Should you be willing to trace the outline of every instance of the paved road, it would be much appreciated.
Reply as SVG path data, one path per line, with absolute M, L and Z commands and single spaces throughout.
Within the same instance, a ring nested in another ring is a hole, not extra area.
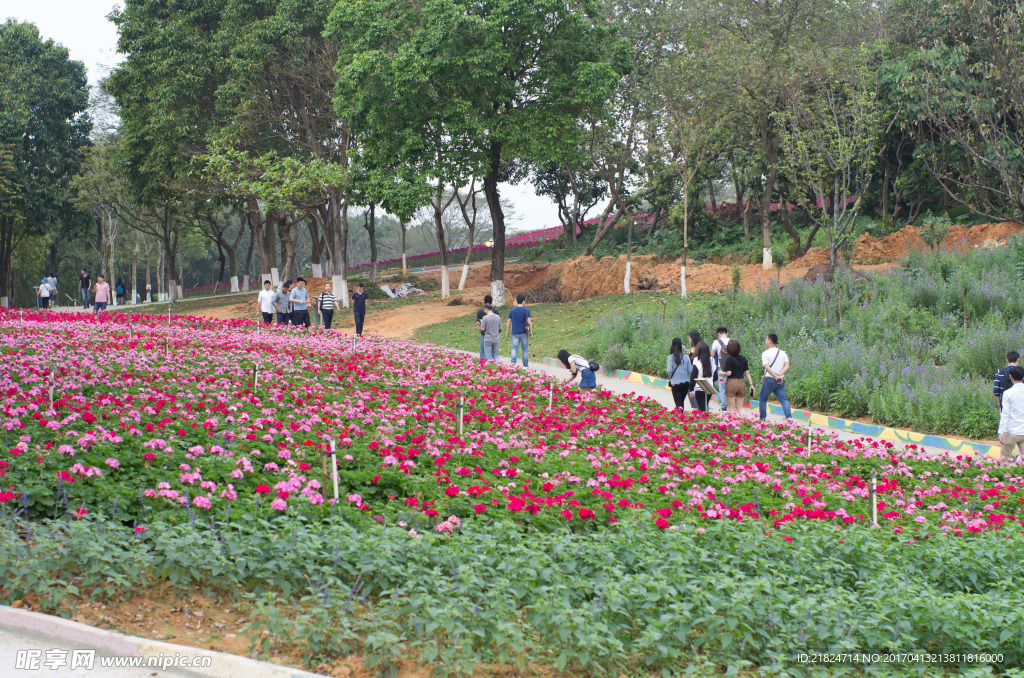
M 172 669 L 162 671 L 158 668 L 105 668 L 100 666 L 100 658 L 98 654 L 93 660 L 93 668 L 80 667 L 71 670 L 72 652 L 89 648 L 56 640 L 43 640 L 36 636 L 22 634 L 11 629 L 0 628 L 0 675 L 9 678 L 138 678 L 146 676 L 157 676 L 161 678 L 184 678 L 196 674 L 179 672 Z M 63 662 L 51 669 L 44 663 L 47 658 L 47 651 L 54 650 L 67 651 L 64 655 L 56 655 L 55 660 Z M 35 668 L 19 668 L 19 652 L 22 652 L 21 661 L 23 667 L 29 660 L 28 655 L 34 651 L 38 661 Z

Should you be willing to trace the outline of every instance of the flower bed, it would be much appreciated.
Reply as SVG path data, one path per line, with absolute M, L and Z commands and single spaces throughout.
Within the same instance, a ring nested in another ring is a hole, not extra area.
M 467 522 L 507 521 L 534 529 L 606 529 L 615 523 L 641 521 L 665 529 L 700 529 L 716 521 L 756 521 L 784 538 L 791 524 L 815 521 L 841 526 L 870 520 L 869 479 L 877 475 L 879 519 L 887 531 L 921 536 L 1019 529 L 1024 480 L 1020 466 L 983 457 L 947 457 L 865 440 L 843 442 L 817 434 L 808 450 L 806 430 L 666 410 L 654 401 L 560 389 L 532 373 L 493 363 L 484 368 L 460 353 L 380 339 L 363 340 L 353 349 L 350 337 L 295 328 L 255 332 L 253 322 L 179 318 L 171 325 L 157 317 L 112 315 L 96 319 L 4 311 L 0 318 L 0 351 L 4 356 L 0 427 L 3 510 L 37 518 L 112 513 L 141 524 L 156 517 L 180 521 L 207 514 L 244 518 L 296 513 L 317 517 L 334 510 L 418 531 L 454 532 Z M 337 449 L 340 502 L 335 508 L 329 476 L 324 476 L 323 453 L 333 439 Z M 455 411 L 465 397 L 464 433 L 459 435 Z

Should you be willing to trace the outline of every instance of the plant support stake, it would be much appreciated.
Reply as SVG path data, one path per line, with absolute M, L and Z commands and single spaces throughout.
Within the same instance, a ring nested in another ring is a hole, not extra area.
M 548 409 L 549 413 L 552 409 L 553 401 L 553 386 L 552 384 L 549 388 L 549 400 Z
M 457 429 L 459 437 L 463 435 L 463 424 L 464 402 L 464 396 L 460 396 L 460 401 L 457 409 L 458 417 L 458 427 Z
M 808 431 L 807 446 L 808 452 L 812 452 L 812 429 L 810 423 L 808 427 Z
M 878 527 L 877 512 L 877 480 L 875 474 L 872 474 L 870 494 L 871 494 L 872 527 Z
M 49 394 L 50 406 L 49 410 L 54 411 L 54 400 L 55 378 L 54 374 L 51 370 L 50 379 Z
M 335 442 L 333 436 L 330 443 L 331 459 L 331 474 L 333 485 L 333 493 L 335 506 L 337 506 L 339 498 L 338 487 L 338 483 L 337 462 Z
M 253 376 L 252 389 L 254 393 L 258 385 L 258 372 L 259 368 L 258 364 L 254 365 L 253 372 Z

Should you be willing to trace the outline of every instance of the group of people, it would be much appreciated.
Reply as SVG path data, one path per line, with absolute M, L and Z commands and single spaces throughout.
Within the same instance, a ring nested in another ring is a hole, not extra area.
M 328 282 L 321 293 L 311 298 L 304 278 L 300 277 L 282 282 L 277 292 L 273 292 L 270 280 L 264 281 L 262 290 L 257 297 L 256 303 L 262 314 L 263 321 L 269 326 L 276 315 L 278 324 L 311 327 L 309 308 L 312 303 L 322 319 L 324 329 L 331 329 L 337 299 L 333 292 L 332 284 Z M 359 283 L 356 290 L 351 294 L 357 337 L 362 335 L 368 296 L 363 283 Z
M 509 310 L 505 328 L 505 338 L 511 337 L 511 347 L 510 360 L 515 365 L 521 353 L 523 367 L 529 366 L 528 345 L 533 333 L 533 323 L 532 314 L 525 304 L 525 295 L 518 294 L 515 306 Z M 493 306 L 493 297 L 487 294 L 484 299 L 484 306 L 477 311 L 476 320 L 480 336 L 480 352 L 479 357 L 481 361 L 498 359 L 502 332 L 502 318 L 498 309 Z
M 746 396 L 754 397 L 756 388 L 750 372 L 748 359 L 742 355 L 742 346 L 737 340 L 729 338 L 727 327 L 718 327 L 710 347 L 696 330 L 687 333 L 689 346 L 685 352 L 681 338 L 672 339 L 666 362 L 666 372 L 676 408 L 682 410 L 688 397 L 693 409 L 707 412 L 716 398 L 722 410 L 740 413 Z M 778 345 L 778 337 L 770 332 L 764 339 L 765 349 L 760 355 L 764 371 L 758 395 L 760 420 L 766 419 L 768 399 L 773 395 L 780 401 L 786 420 L 791 419 L 791 409 L 785 394 L 785 376 L 790 367 L 789 357 Z
M 110 303 L 114 301 L 114 295 L 116 295 L 116 304 L 124 305 L 127 292 L 127 288 L 123 279 L 118 279 L 114 290 L 112 291 L 103 274 L 97 274 L 95 284 L 86 269 L 81 268 L 79 279 L 79 289 L 83 310 L 92 307 L 92 313 L 97 314 L 100 310 L 105 310 Z M 90 304 L 90 294 L 92 298 L 92 304 Z
M 40 284 L 36 287 L 37 303 L 38 307 L 44 309 L 51 309 L 57 305 L 57 278 L 54 273 L 43 278 Z
M 112 291 L 103 274 L 97 274 L 95 284 L 85 268 L 80 269 L 79 286 L 82 308 L 88 310 L 91 306 L 91 311 L 94 315 L 105 309 L 112 300 Z M 57 305 L 57 297 L 58 281 L 56 275 L 52 274 L 43 278 L 36 291 L 40 308 L 51 309 Z M 123 281 L 119 279 L 116 289 L 118 303 L 124 304 L 125 286 Z

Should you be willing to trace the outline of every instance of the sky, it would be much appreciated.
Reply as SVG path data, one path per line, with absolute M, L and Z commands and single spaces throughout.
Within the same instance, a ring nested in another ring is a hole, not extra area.
M 83 61 L 88 71 L 90 85 L 96 85 L 122 58 L 116 52 L 117 32 L 114 25 L 105 18 L 118 3 L 107 0 L 0 0 L 0 17 L 35 23 L 44 39 L 52 39 L 68 48 L 71 59 Z M 532 184 L 522 183 L 515 186 L 502 184 L 501 192 L 514 206 L 514 216 L 506 224 L 510 232 L 526 231 L 558 225 L 557 209 L 554 203 L 546 198 L 536 196 Z

